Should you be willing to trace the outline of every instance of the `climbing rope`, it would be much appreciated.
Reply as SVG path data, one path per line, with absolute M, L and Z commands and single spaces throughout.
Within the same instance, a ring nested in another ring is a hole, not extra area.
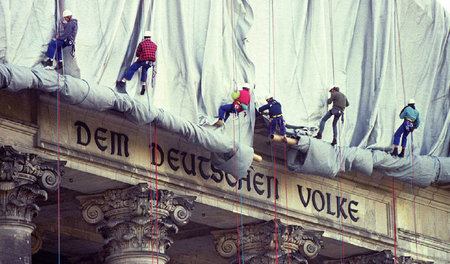
M 241 259 L 244 263 L 243 240 L 243 232 L 239 229 L 240 225 L 243 231 L 243 221 L 241 219 L 241 225 L 239 222 L 239 213 L 242 219 L 242 189 L 241 187 L 240 194 L 241 199 L 239 200 L 238 190 L 239 180 L 239 175 L 237 175 L 237 164 L 236 141 L 236 133 L 235 120 L 239 113 L 233 108 L 233 143 L 234 165 L 234 174 L 236 178 L 235 193 L 237 213 L 236 214 L 236 222 L 238 258 L 238 263 L 241 264 Z M 235 23 L 233 14 L 234 12 L 234 6 L 233 4 L 234 0 L 230 0 L 231 28 L 231 38 L 233 67 L 232 90 L 234 92 L 238 91 L 236 83 L 236 56 L 234 34 L 234 23 Z M 240 212 L 238 211 L 240 206 Z M 242 250 L 241 247 L 241 242 L 242 244 Z
M 339 142 L 338 146 L 339 150 L 339 165 L 338 178 L 338 182 L 339 194 L 342 200 L 343 195 L 341 179 L 341 167 L 342 163 L 341 148 L 341 123 L 339 123 Z M 345 256 L 344 237 L 343 215 L 344 214 L 340 214 L 341 217 L 339 219 L 341 231 L 341 263 L 344 263 Z
M 276 86 L 275 83 L 275 43 L 274 38 L 275 40 L 274 27 L 274 8 L 273 1 L 274 0 L 270 1 L 269 12 L 270 13 L 269 20 L 269 34 L 269 94 L 271 90 L 271 79 L 273 80 L 273 96 L 275 97 Z M 277 209 L 277 193 L 276 195 L 277 187 L 276 162 L 276 158 L 275 149 L 271 141 L 271 153 L 273 165 L 274 177 L 274 187 L 275 191 L 274 198 L 274 207 L 275 229 L 275 263 L 278 264 L 278 232 Z M 275 131 L 272 131 L 272 125 L 273 119 L 270 119 L 270 127 L 271 133 L 275 133 Z M 272 62 L 271 60 L 270 53 L 272 53 Z M 274 78 L 270 78 L 270 77 L 272 73 L 273 77 Z M 270 70 L 272 65 L 272 71 Z
M 330 38 L 331 60 L 331 64 L 333 81 L 333 85 L 335 85 L 335 68 L 334 61 L 333 28 L 333 16 L 332 7 L 333 5 L 332 0 L 328 0 L 329 19 L 330 33 Z M 339 123 L 339 141 L 338 145 L 339 155 L 339 170 L 337 176 L 338 177 L 337 184 L 338 191 L 341 198 L 343 197 L 342 185 L 341 176 L 342 163 L 341 142 L 341 123 Z M 341 240 L 341 254 L 340 259 L 341 263 L 344 263 L 345 257 L 344 231 L 343 218 L 342 213 L 339 219 L 340 230 Z M 333 117 L 336 118 L 336 116 Z
M 57 163 L 58 179 L 57 202 L 57 208 L 58 206 L 57 215 L 58 221 L 57 219 L 58 253 L 58 264 L 62 263 L 61 262 L 61 179 L 60 156 L 60 89 L 60 85 L 59 62 L 58 64 L 59 59 L 58 52 L 56 52 L 57 68 L 57 127 Z M 61 29 L 61 23 L 56 19 L 58 22 L 56 30 L 56 40 L 58 36 Z M 62 0 L 59 0 L 59 10 L 61 15 L 63 11 L 62 9 L 63 5 L 62 4 Z M 58 1 L 55 4 L 55 11 L 58 10 Z M 58 41 L 56 41 L 56 51 L 58 51 Z M 57 18 L 57 11 L 55 15 Z M 62 50 L 61 53 L 62 56 Z
M 287 234 L 287 240 L 285 241 L 289 241 L 289 216 L 288 197 L 287 176 L 287 141 L 284 141 L 284 160 L 285 180 L 285 196 L 286 212 L 286 216 Z M 288 248 L 287 250 L 287 254 L 289 262 L 289 264 L 291 264 L 290 252 Z
M 411 185 L 411 190 L 413 207 L 414 227 L 416 254 L 416 258 L 418 258 L 418 248 L 417 231 L 416 208 L 416 201 L 415 203 L 416 198 L 414 186 L 414 159 L 413 136 L 413 132 L 410 133 L 411 161 L 412 174 Z M 402 85 L 404 101 L 404 104 L 406 104 L 406 97 L 404 72 L 402 59 L 402 55 L 401 40 L 399 24 L 398 7 L 397 0 L 394 0 L 394 19 L 395 27 L 397 35 L 397 39 L 399 51 L 399 55 L 401 74 Z M 397 256 L 395 256 L 395 263 L 397 263 Z M 397 246 L 395 240 L 395 247 Z M 395 250 L 396 252 L 396 247 Z
M 152 251 L 151 249 L 152 264 L 154 261 L 154 247 L 153 234 L 154 230 L 153 217 L 153 200 L 156 194 L 153 190 L 153 181 L 152 177 L 153 171 L 153 161 L 152 154 L 155 158 L 155 169 L 157 166 L 157 146 L 155 142 L 154 152 L 152 153 L 152 123 L 149 123 L 149 146 L 150 150 L 149 154 L 150 164 L 150 175 L 149 180 L 150 198 L 149 196 L 150 204 L 150 229 L 151 235 L 150 240 Z M 141 13 L 142 11 L 142 20 L 141 25 L 145 25 L 145 0 L 142 0 Z M 147 94 L 148 110 L 150 113 L 150 93 L 147 88 Z M 157 216 L 155 219 L 155 224 L 157 227 Z M 145 31 L 145 26 L 143 26 L 141 31 Z M 157 132 L 156 129 L 156 123 L 155 126 L 155 137 Z M 156 171 L 157 174 L 157 168 Z M 156 206 L 157 209 L 157 203 Z M 157 232 L 156 235 L 157 237 Z M 158 258 L 157 261 L 158 263 Z

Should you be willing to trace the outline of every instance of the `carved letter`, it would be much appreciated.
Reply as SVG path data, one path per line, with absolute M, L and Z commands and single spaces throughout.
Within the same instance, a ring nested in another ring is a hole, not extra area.
M 217 183 L 221 182 L 222 181 L 224 176 L 223 175 L 222 171 L 216 168 L 211 164 L 211 168 L 214 173 L 211 175 L 211 179 L 212 179 Z M 219 176 L 219 177 L 216 176 L 216 172 Z
M 268 194 L 267 198 L 270 198 L 271 196 L 271 180 L 275 179 L 274 178 L 273 176 L 268 176 L 266 177 L 267 179 L 267 185 L 268 189 L 267 187 Z M 276 180 L 275 187 L 275 196 L 277 200 L 279 198 L 278 189 L 278 180 Z
M 331 195 L 330 193 L 326 193 L 327 199 L 327 214 L 334 215 L 335 215 L 335 212 L 332 212 L 331 209 Z
M 259 189 L 258 185 L 263 185 L 263 182 L 262 181 L 258 181 L 257 177 L 262 179 L 264 176 L 263 174 L 259 173 L 255 173 L 254 177 L 253 184 L 255 190 L 259 195 L 263 195 L 264 194 L 264 190 Z
M 225 177 L 227 182 L 230 187 L 232 187 L 236 186 L 237 182 L 237 180 L 233 183 L 230 178 L 230 176 L 233 178 L 231 179 L 235 179 L 234 176 L 233 176 L 225 172 Z
M 192 174 L 194 176 L 196 175 L 195 164 L 195 155 L 193 154 L 189 155 L 191 156 L 191 167 L 192 168 L 188 169 L 186 163 L 186 159 L 187 153 L 183 151 L 181 154 L 183 158 L 182 159 L 182 163 L 184 171 L 189 175 L 190 174 Z
M 302 186 L 300 185 L 296 185 L 298 186 L 298 190 L 301 201 L 305 208 L 308 206 L 310 200 L 311 192 L 311 188 L 307 188 L 307 200 L 305 201 L 302 190 Z
M 125 157 L 127 157 L 129 156 L 128 147 L 128 140 L 129 140 L 127 135 L 121 133 L 117 133 L 112 131 L 110 131 L 111 135 L 111 154 L 112 156 L 115 152 L 115 140 L 117 137 L 117 149 L 118 147 L 117 154 L 118 156 L 122 156 L 122 136 L 124 139 L 124 149 Z
M 342 207 L 347 200 L 346 198 L 342 198 L 342 202 L 341 199 L 341 197 L 337 196 L 336 195 L 337 201 L 337 218 L 339 218 L 341 213 L 344 218 L 345 219 L 349 218 L 348 217 L 345 212 L 343 208 Z
M 312 195 L 312 200 L 314 208 L 319 212 L 321 212 L 324 208 L 325 205 L 324 198 L 323 194 L 318 190 L 315 190 Z M 318 207 L 316 202 L 317 200 L 316 196 L 317 192 L 319 194 L 321 201 L 321 206 L 320 208 Z
M 242 178 L 239 180 L 239 184 L 238 189 L 240 190 L 242 186 L 242 181 L 246 181 L 247 185 L 247 190 L 250 191 L 251 191 L 250 180 L 251 182 L 250 171 L 251 170 L 247 170 L 247 176 L 246 178 Z
M 199 165 L 199 170 L 200 174 L 203 178 L 207 180 L 208 179 L 210 178 L 210 175 L 205 174 L 204 170 L 203 172 L 203 168 L 202 166 L 203 162 L 209 162 L 210 160 L 210 159 L 200 156 L 198 158 L 199 162 L 200 160 Z
M 90 143 L 91 137 L 91 136 L 89 128 L 85 123 L 80 121 L 76 121 L 74 125 L 77 126 L 77 144 L 84 145 L 82 146 L 86 146 Z M 86 132 L 87 138 L 85 142 L 82 142 L 81 128 L 84 128 L 85 132 Z
M 105 151 L 107 148 L 107 146 L 103 146 L 99 141 L 103 141 L 102 142 L 106 140 L 106 137 L 98 136 L 99 132 L 106 133 L 107 131 L 107 129 L 101 128 L 97 128 L 95 132 L 95 138 L 94 136 L 95 142 L 97 146 L 101 151 Z
M 173 161 L 177 161 L 180 160 L 176 157 L 173 157 L 172 154 L 173 151 L 176 154 L 180 153 L 179 152 L 179 150 L 172 148 L 168 151 L 168 163 L 172 170 L 177 171 L 179 168 L 179 166 L 177 166 L 171 162 Z
M 352 221 L 357 222 L 359 219 L 359 217 L 355 217 L 353 214 L 353 213 L 357 213 L 359 211 L 356 209 L 352 209 L 352 206 L 354 203 L 355 207 L 359 204 L 357 203 L 359 202 L 351 200 L 348 207 L 349 215 Z
M 163 149 L 159 146 L 161 145 L 156 145 L 156 149 L 159 153 L 160 160 L 158 165 L 156 162 L 158 157 L 158 156 L 155 150 L 155 143 L 152 143 L 151 146 L 152 164 L 157 166 L 161 166 L 163 164 L 164 160 L 164 154 Z

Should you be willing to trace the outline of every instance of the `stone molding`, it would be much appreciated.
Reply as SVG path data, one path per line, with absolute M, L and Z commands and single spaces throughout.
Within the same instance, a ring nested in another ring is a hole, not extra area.
M 239 229 L 242 234 L 238 234 L 236 229 L 217 231 L 212 232 L 215 239 L 215 244 L 216 250 L 223 258 L 229 258 L 236 257 L 239 246 L 244 251 L 243 260 L 248 263 L 275 263 L 278 257 L 278 263 L 290 263 L 294 264 L 301 263 L 308 263 L 308 259 L 313 259 L 318 255 L 323 245 L 322 237 L 323 231 L 307 230 L 300 226 L 292 225 L 287 226 L 283 224 L 278 220 L 276 221 L 272 220 L 267 222 L 259 224 L 253 224 L 244 226 Z M 230 263 L 239 263 L 239 258 L 232 259 Z M 278 253 L 276 256 L 276 244 L 275 240 L 276 236 L 278 243 Z M 277 228 L 277 237 L 275 230 L 275 223 Z
M 38 214 L 39 208 L 35 201 L 38 198 L 47 199 L 47 191 L 53 191 L 57 189 L 59 184 L 58 167 L 58 161 L 45 159 L 35 154 L 29 153 L 20 153 L 10 146 L 0 146 L 0 221 L 11 220 L 22 221 L 27 223 L 31 223 L 32 219 Z M 63 173 L 61 169 L 67 162 L 60 160 L 59 165 L 61 174 Z
M 180 226 L 187 224 L 190 219 L 196 197 L 192 196 L 175 196 L 173 192 L 166 190 L 153 191 L 145 182 L 128 188 L 109 190 L 99 194 L 78 196 L 77 198 L 81 203 L 83 219 L 90 224 L 97 224 L 97 231 L 103 235 L 107 263 L 113 263 L 127 260 L 135 263 L 131 259 L 158 257 L 162 264 L 168 261 L 165 251 L 172 245 L 173 241 L 168 234 L 172 232 L 177 233 Z
M 398 264 L 433 264 L 433 262 L 421 261 L 420 260 L 416 261 L 411 257 L 405 256 L 401 256 L 397 258 L 397 262 L 395 262 L 395 257 L 391 250 L 386 250 L 378 252 L 372 254 L 362 255 L 349 257 L 344 259 L 344 264 L 393 264 L 397 263 Z M 342 264 L 341 260 L 332 260 L 330 261 L 325 261 L 324 264 Z

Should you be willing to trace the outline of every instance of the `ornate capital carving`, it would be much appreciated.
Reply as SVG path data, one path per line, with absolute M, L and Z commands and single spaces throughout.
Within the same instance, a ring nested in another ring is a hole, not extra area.
M 220 231 L 214 231 L 213 234 L 215 238 L 215 244 L 217 252 L 224 258 L 230 258 L 236 255 L 238 250 L 238 240 L 243 239 L 240 242 L 244 252 L 244 261 L 251 263 L 274 263 L 278 255 L 278 263 L 308 263 L 306 259 L 312 259 L 316 257 L 323 246 L 322 236 L 323 231 L 306 230 L 299 226 L 287 226 L 283 224 L 278 220 L 276 222 L 272 220 L 261 224 L 256 224 L 244 226 L 238 239 L 237 229 Z M 229 263 L 238 263 L 238 259 L 234 259 Z M 278 254 L 276 254 L 276 240 L 278 243 Z M 275 225 L 276 223 L 277 232 L 275 232 Z
M 31 223 L 32 219 L 38 214 L 39 208 L 35 202 L 36 198 L 41 197 L 47 200 L 47 190 L 51 191 L 57 189 L 59 180 L 58 173 L 58 161 L 50 160 L 45 159 L 35 154 L 27 153 L 21 153 L 15 150 L 10 146 L 0 146 L 0 220 L 18 220 Z M 59 162 L 61 168 L 66 162 Z
M 371 254 L 363 255 L 348 257 L 350 258 L 345 258 L 345 263 L 348 264 L 396 264 L 394 263 L 401 264 L 433 264 L 433 262 L 419 261 L 415 261 L 413 258 L 404 256 L 398 257 L 397 262 L 395 262 L 395 257 L 391 250 L 386 250 L 378 252 Z M 326 264 L 339 264 L 343 262 L 340 260 L 330 260 L 323 263 Z
M 129 252 L 143 252 L 147 254 L 164 254 L 173 242 L 167 235 L 171 232 L 178 232 L 178 228 L 188 223 L 194 206 L 193 202 L 196 197 L 176 197 L 173 192 L 166 190 L 158 190 L 158 192 L 150 189 L 147 184 L 139 184 L 130 188 L 110 190 L 100 194 L 81 196 L 77 197 L 82 206 L 82 215 L 85 221 L 91 224 L 97 224 L 97 230 L 101 232 L 105 239 L 104 244 L 108 257 L 115 256 L 120 256 Z

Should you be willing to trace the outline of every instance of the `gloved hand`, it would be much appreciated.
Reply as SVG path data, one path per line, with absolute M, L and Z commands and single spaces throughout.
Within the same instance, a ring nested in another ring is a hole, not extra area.
M 234 110 L 237 111 L 238 111 L 240 107 L 239 106 L 236 102 L 234 105 Z

